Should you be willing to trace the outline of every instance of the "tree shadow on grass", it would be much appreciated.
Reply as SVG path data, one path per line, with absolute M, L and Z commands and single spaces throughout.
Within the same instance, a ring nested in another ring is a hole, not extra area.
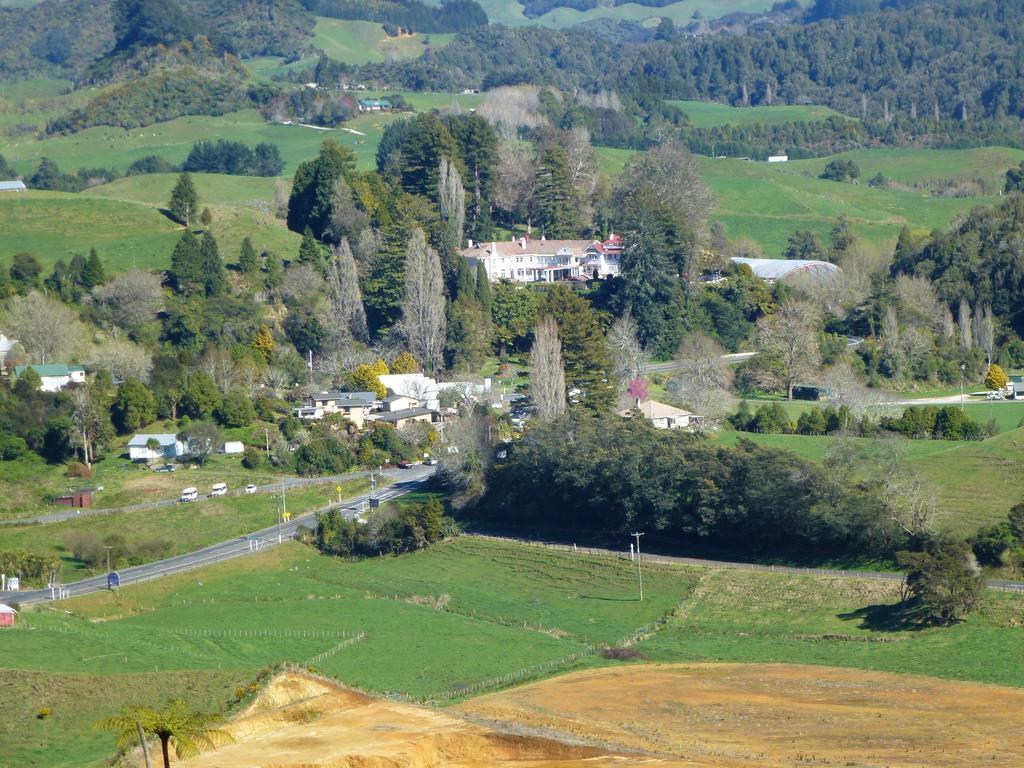
M 931 625 L 922 619 L 917 613 L 902 603 L 894 604 L 879 604 L 866 606 L 847 613 L 837 614 L 837 618 L 846 621 L 859 621 L 858 628 L 872 631 L 885 632 L 919 631 L 927 628 Z

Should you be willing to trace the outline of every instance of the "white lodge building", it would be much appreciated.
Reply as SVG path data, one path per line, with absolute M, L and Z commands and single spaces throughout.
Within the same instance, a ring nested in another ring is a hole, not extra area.
M 606 241 L 533 239 L 525 237 L 508 241 L 496 241 L 488 243 L 471 243 L 462 253 L 474 270 L 478 263 L 483 263 L 490 282 L 496 282 L 503 279 L 515 282 L 551 282 L 565 280 L 590 280 L 618 276 L 623 245 L 623 238 L 613 232 Z

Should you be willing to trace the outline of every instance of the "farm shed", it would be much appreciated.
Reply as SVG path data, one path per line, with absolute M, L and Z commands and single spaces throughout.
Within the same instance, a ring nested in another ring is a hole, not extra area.
M 17 611 L 6 604 L 0 604 L 0 627 L 10 627 L 14 626 Z

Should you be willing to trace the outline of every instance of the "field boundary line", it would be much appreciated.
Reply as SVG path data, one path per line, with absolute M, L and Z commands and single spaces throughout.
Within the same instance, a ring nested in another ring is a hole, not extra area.
M 307 667 L 314 666 L 318 664 L 342 650 L 365 640 L 367 635 L 363 632 L 361 632 L 356 635 L 348 638 L 337 644 L 301 663 Z

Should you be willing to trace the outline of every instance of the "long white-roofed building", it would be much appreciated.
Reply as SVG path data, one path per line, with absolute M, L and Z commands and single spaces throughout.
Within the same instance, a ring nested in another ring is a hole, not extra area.
M 838 274 L 839 268 L 834 264 L 825 261 L 813 260 L 761 259 L 754 258 L 732 257 L 732 263 L 748 265 L 755 276 L 769 283 L 773 283 L 798 276 L 816 279 L 828 279 Z

